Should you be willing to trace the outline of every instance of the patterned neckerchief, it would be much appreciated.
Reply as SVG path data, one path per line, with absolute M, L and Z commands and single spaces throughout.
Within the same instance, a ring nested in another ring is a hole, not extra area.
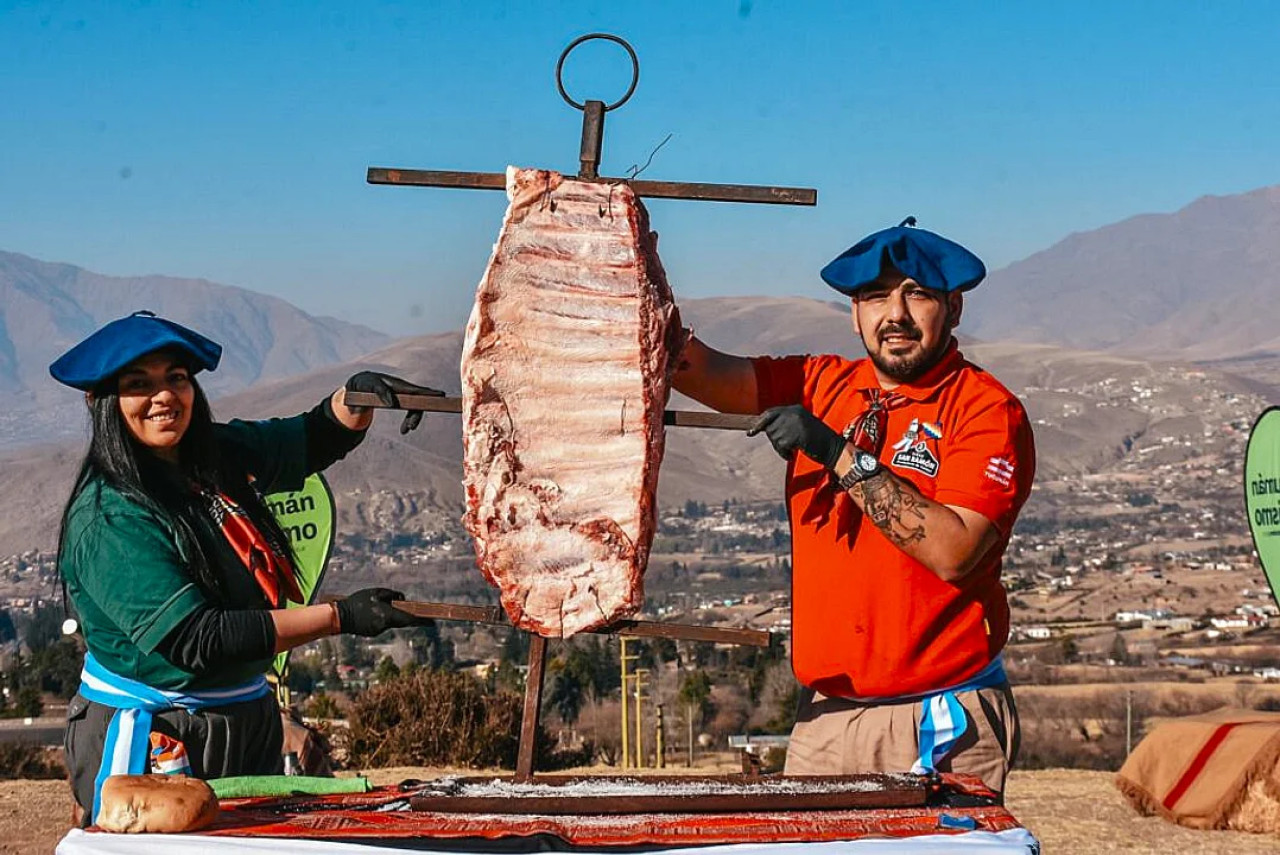
M 223 492 L 201 488 L 199 491 L 214 522 L 218 525 L 229 544 L 259 585 L 272 608 L 282 608 L 285 600 L 302 603 L 303 599 L 295 577 L 292 563 L 275 539 L 264 533 L 255 525 L 243 509 Z

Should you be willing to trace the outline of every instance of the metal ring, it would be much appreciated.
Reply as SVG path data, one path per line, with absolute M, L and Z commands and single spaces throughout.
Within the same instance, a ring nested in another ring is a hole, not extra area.
M 567 93 L 562 83 L 562 70 L 565 60 L 571 51 L 583 42 L 596 39 L 612 41 L 622 46 L 629 55 L 633 69 L 631 83 L 625 94 L 618 101 L 604 107 L 605 112 L 613 110 L 623 105 L 633 94 L 638 82 L 639 73 L 638 58 L 632 46 L 625 40 L 615 35 L 604 33 L 592 33 L 578 38 L 569 44 L 560 56 L 556 66 L 556 82 L 559 93 L 564 100 L 576 109 L 585 110 L 585 104 L 574 101 Z

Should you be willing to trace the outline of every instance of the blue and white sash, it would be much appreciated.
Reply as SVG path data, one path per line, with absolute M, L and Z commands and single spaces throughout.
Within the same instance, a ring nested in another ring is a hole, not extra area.
M 936 771 L 936 766 L 947 754 L 968 728 L 967 715 L 956 696 L 958 693 L 999 686 L 1007 682 L 1002 655 L 998 656 L 981 671 L 965 682 L 927 695 L 922 698 L 922 714 L 918 729 L 919 754 L 910 772 L 921 774 Z
M 100 805 L 101 785 L 111 774 L 145 774 L 148 770 L 148 752 L 153 714 L 176 709 L 191 711 L 258 699 L 269 693 L 270 689 L 264 677 L 260 676 L 243 684 L 223 689 L 187 693 L 158 689 L 108 670 L 90 654 L 86 652 L 79 692 L 85 699 L 117 709 L 107 729 L 101 765 L 94 784 L 93 817 L 96 822 Z

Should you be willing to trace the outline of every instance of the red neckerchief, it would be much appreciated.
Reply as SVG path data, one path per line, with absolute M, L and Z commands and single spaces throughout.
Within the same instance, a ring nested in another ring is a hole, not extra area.
M 295 577 L 293 565 L 278 544 L 261 532 L 244 511 L 225 494 L 219 491 L 201 490 L 213 519 L 234 551 L 259 585 L 272 608 L 283 608 L 285 599 L 298 603 L 304 602 Z

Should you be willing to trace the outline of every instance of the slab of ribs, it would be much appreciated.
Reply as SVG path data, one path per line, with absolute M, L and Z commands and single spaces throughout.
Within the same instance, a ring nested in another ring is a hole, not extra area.
M 578 181 L 549 170 L 507 169 L 508 209 L 467 325 L 462 361 L 466 528 L 474 538 L 479 568 L 500 591 L 502 604 L 513 624 L 544 636 L 561 637 L 608 625 L 637 611 L 643 599 L 642 579 L 655 527 L 655 495 L 664 442 L 663 416 L 679 331 L 671 296 L 643 205 L 627 185 Z

